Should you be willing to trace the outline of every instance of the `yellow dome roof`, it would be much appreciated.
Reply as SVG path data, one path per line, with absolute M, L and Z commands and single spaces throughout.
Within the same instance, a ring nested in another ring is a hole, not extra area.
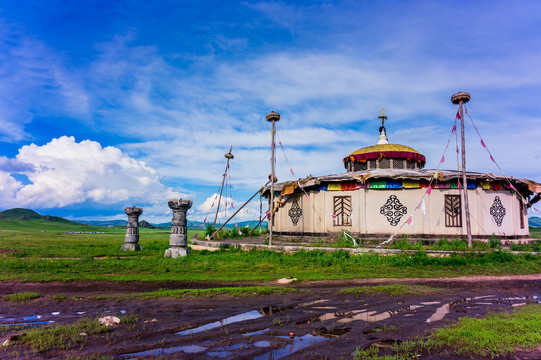
M 404 145 L 396 144 L 379 144 L 361 148 L 355 151 L 347 156 L 362 154 L 378 152 L 393 151 L 398 151 L 402 152 L 403 151 L 415 153 L 420 154 L 419 152 L 410 147 Z

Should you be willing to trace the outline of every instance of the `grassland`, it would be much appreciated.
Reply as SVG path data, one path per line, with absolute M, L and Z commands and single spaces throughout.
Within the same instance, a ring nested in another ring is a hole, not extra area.
M 193 251 L 191 256 L 180 259 L 163 258 L 163 253 L 168 247 L 169 231 L 140 228 L 142 252 L 119 252 L 120 247 L 124 242 L 125 229 L 120 227 L 106 228 L 36 220 L 13 220 L 1 219 L 0 224 L 0 281 L 14 280 L 43 282 L 50 281 L 97 280 L 130 281 L 267 281 L 285 277 L 295 277 L 300 280 L 341 279 L 393 277 L 447 277 L 484 274 L 489 275 L 521 274 L 538 273 L 541 266 L 541 256 L 529 254 L 512 255 L 504 251 L 493 251 L 483 254 L 472 252 L 454 255 L 447 258 L 430 257 L 422 251 L 416 253 L 391 256 L 381 256 L 376 254 L 352 255 L 344 251 L 329 253 L 322 251 L 302 251 L 292 254 L 288 254 L 269 251 L 252 251 L 246 252 L 232 249 L 213 252 L 205 251 Z M 195 232 L 189 231 L 188 237 L 192 238 Z M 203 237 L 203 231 L 199 231 L 199 237 Z
M 541 345 L 541 304 L 528 304 L 509 313 L 502 312 L 496 313 L 489 313 L 484 319 L 464 317 L 459 319 L 457 323 L 435 330 L 426 337 L 402 343 L 393 347 L 394 356 L 390 354 L 379 356 L 379 349 L 374 347 L 364 350 L 357 350 L 354 359 L 375 360 L 390 360 L 415 359 L 419 358 L 421 353 L 431 353 L 437 351 L 475 358 L 495 358 L 514 353 L 519 349 L 524 350 L 533 349 Z

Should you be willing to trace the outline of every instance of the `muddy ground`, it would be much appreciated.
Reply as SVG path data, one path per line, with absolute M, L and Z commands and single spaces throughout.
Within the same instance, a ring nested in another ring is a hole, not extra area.
M 281 295 L 246 297 L 221 296 L 212 298 L 192 297 L 145 300 L 90 300 L 90 296 L 124 294 L 168 288 L 204 288 L 222 286 L 239 286 L 239 284 L 193 283 L 121 283 L 93 282 L 34 284 L 13 282 L 0 284 L 0 296 L 23 291 L 37 291 L 44 297 L 21 304 L 15 304 L 10 301 L 0 301 L 0 325 L 36 323 L 71 323 L 82 317 L 94 318 L 109 315 L 135 315 L 139 321 L 134 324 L 122 324 L 106 334 L 83 337 L 83 341 L 66 350 L 54 349 L 37 354 L 13 341 L 9 347 L 0 347 L 0 358 L 55 359 L 80 356 L 84 359 L 99 353 L 113 359 L 146 359 L 150 358 L 197 359 L 223 358 L 228 359 L 352 359 L 355 348 L 381 347 L 383 352 L 390 353 L 390 345 L 425 334 L 436 328 L 449 324 L 464 316 L 481 317 L 489 311 L 506 311 L 529 302 L 539 302 L 541 294 L 541 274 L 524 276 L 487 277 L 444 279 L 398 279 L 304 282 L 280 285 L 306 291 Z M 340 294 L 340 289 L 348 287 L 395 283 L 430 286 L 438 290 L 422 295 L 409 295 L 396 297 Z M 541 348 L 529 351 L 521 351 L 504 359 L 541 359 Z M 467 359 L 456 355 L 441 353 L 422 354 L 421 359 Z M 4 330 L 0 329 L 2 342 L 12 333 L 25 330 Z M 51 296 L 65 294 L 67 299 L 56 302 Z M 277 286 L 275 282 L 263 284 L 241 284 Z

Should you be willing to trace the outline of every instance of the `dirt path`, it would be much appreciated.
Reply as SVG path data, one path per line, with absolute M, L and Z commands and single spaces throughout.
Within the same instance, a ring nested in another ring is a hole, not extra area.
M 139 321 L 133 326 L 120 326 L 108 334 L 92 337 L 66 350 L 55 349 L 34 355 L 29 349 L 15 346 L 0 347 L 0 359 L 16 358 L 15 350 L 23 358 L 27 355 L 33 359 L 48 359 L 99 354 L 115 359 L 146 358 L 203 359 L 221 358 L 232 359 L 321 359 L 351 359 L 355 349 L 373 346 L 388 348 L 391 344 L 409 339 L 450 323 L 463 316 L 483 316 L 489 311 L 508 311 L 515 306 L 541 300 L 541 274 L 514 276 L 488 276 L 438 279 L 384 279 L 302 282 L 282 286 L 295 288 L 304 292 L 279 295 L 248 297 L 221 296 L 212 298 L 188 297 L 177 299 L 130 300 L 91 300 L 91 296 L 123 294 L 161 289 L 204 288 L 223 286 L 257 285 L 253 283 L 231 284 L 170 282 L 166 283 L 134 283 L 88 282 L 36 284 L 12 282 L 0 284 L 0 295 L 25 291 L 37 291 L 45 297 L 22 304 L 13 304 L 9 301 L 0 301 L 0 324 L 40 322 L 71 323 L 80 318 L 130 314 L 138 317 Z M 392 297 L 377 295 L 346 295 L 339 292 L 343 288 L 376 284 L 405 284 L 429 286 L 433 289 L 422 294 Z M 541 359 L 541 348 L 506 358 Z M 422 359 L 462 359 L 457 356 L 437 354 L 424 354 Z M 60 301 L 52 300 L 53 295 L 66 294 L 67 299 Z M 9 332 L 4 331 L 0 338 L 5 338 Z M 259 285 L 278 285 L 274 282 Z

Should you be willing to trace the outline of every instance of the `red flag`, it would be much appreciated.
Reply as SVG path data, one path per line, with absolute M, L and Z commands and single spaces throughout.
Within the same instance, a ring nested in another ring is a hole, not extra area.
M 428 186 L 427 191 L 426 189 L 426 194 L 430 195 L 432 187 L 430 186 L 432 185 Z
M 490 158 L 494 163 L 495 161 L 492 155 L 490 155 Z
M 483 140 L 481 138 L 481 145 L 486 148 L 486 146 Z
M 407 224 L 411 224 L 412 222 L 412 216 L 410 216 L 406 222 Z
M 460 180 L 458 180 L 458 189 L 461 190 L 462 188 Z
M 457 111 L 456 118 L 459 119 L 461 119 L 461 116 L 458 109 Z
M 290 167 L 290 171 L 293 176 L 295 176 L 295 175 L 292 169 Z
M 459 148 L 457 144 L 456 151 L 458 155 L 459 152 Z
M 452 133 L 454 133 L 456 130 L 456 125 L 455 123 L 452 129 Z
M 442 155 L 441 162 L 442 163 L 444 163 L 444 155 Z

